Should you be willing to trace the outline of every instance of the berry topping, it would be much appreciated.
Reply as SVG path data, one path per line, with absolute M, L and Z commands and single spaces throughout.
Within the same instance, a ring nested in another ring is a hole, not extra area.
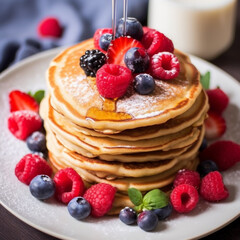
M 229 195 L 228 191 L 223 182 L 222 175 L 217 171 L 213 171 L 215 172 L 211 172 L 204 177 L 201 184 L 200 191 L 201 196 L 206 200 L 212 202 L 214 202 L 226 199 Z
M 126 36 L 129 36 L 135 39 L 140 41 L 142 39 L 143 35 L 143 29 L 141 24 L 137 19 L 132 17 L 128 17 L 126 20 Z M 122 18 L 118 21 L 116 29 L 116 37 L 119 37 L 124 35 L 124 19 Z
M 148 32 L 149 31 L 155 30 L 146 26 L 143 26 L 143 32 L 144 34 Z
M 240 145 L 234 142 L 230 141 L 218 141 L 212 144 L 202 152 L 200 154 L 200 160 L 206 160 L 210 159 L 216 163 L 220 171 L 225 170 L 226 170 L 234 165 L 238 162 L 240 162 Z
M 134 80 L 134 88 L 138 94 L 145 95 L 149 94 L 153 92 L 155 88 L 155 82 L 152 76 L 148 74 L 140 74 L 136 76 Z
M 170 195 L 170 199 L 173 207 L 177 212 L 181 213 L 185 213 L 189 212 L 195 208 L 198 202 L 199 198 L 198 192 L 197 192 L 196 188 L 191 185 L 187 184 L 181 184 L 174 188 Z
M 137 47 L 138 48 L 143 48 L 143 45 L 138 41 L 137 40 L 130 37 L 119 37 L 111 42 L 108 49 L 107 54 L 108 60 L 106 61 L 110 64 L 116 64 L 120 65 L 125 66 L 124 59 L 124 57 L 127 51 L 131 48 Z
M 137 214 L 135 210 L 129 207 L 126 207 L 120 211 L 119 218 L 122 222 L 128 225 L 130 225 L 136 223 L 137 219 Z
M 106 214 L 112 207 L 116 191 L 116 189 L 110 185 L 108 184 L 102 183 L 97 184 L 93 185 L 85 192 L 84 197 L 90 204 L 92 209 L 91 211 L 91 215 L 95 217 L 100 217 Z
M 100 38 L 99 43 L 100 48 L 106 52 L 107 51 L 112 40 L 112 34 L 108 33 L 103 34 Z
M 59 19 L 57 19 L 53 17 L 47 17 L 40 22 L 38 26 L 38 32 L 39 36 L 44 37 L 52 37 L 57 38 L 61 37 L 63 30 L 58 20 Z
M 118 98 L 124 95 L 127 90 L 127 89 L 132 81 L 132 76 L 131 71 L 127 68 L 119 65 L 111 64 L 105 64 L 103 67 L 98 70 L 96 78 L 96 84 L 99 92 L 103 97 L 108 98 Z
M 210 110 L 217 113 L 221 115 L 223 112 L 227 107 L 229 103 L 229 99 L 225 92 L 223 92 L 220 88 L 216 88 L 216 89 L 207 90 L 208 99 L 209 99 Z
M 27 139 L 26 142 L 29 149 L 34 152 L 45 152 L 47 151 L 46 144 L 46 140 L 45 136 L 42 132 L 36 131 L 37 132 L 33 132 Z
M 68 210 L 71 216 L 78 220 L 81 220 L 86 218 L 90 215 L 91 211 L 91 207 L 87 200 L 82 197 L 74 197 L 68 204 Z
M 151 58 L 150 65 L 153 78 L 154 77 L 165 80 L 172 79 L 178 76 L 178 75 L 180 71 L 180 64 L 177 57 L 173 54 L 168 52 L 162 52 L 157 54 L 156 54 Z
M 170 202 L 168 205 L 162 208 L 154 209 L 153 212 L 158 216 L 158 220 L 164 220 L 170 216 L 172 212 L 173 208 L 172 210 L 172 206 Z
M 41 129 L 42 125 L 42 121 L 39 115 L 35 112 L 27 110 L 24 110 L 20 111 L 16 111 L 11 113 L 8 119 L 8 128 L 11 133 L 17 138 L 21 140 L 24 140 L 31 134 L 35 131 L 37 131 Z
M 54 177 L 54 181 L 56 186 L 56 196 L 58 200 L 66 204 L 72 200 L 75 197 L 83 195 L 84 189 L 84 184 L 81 178 L 77 172 L 74 169 L 70 168 L 66 168 L 58 171 Z
M 38 112 L 39 108 L 39 106 L 35 99 L 28 94 L 20 91 L 18 90 L 14 90 L 9 93 L 9 97 L 10 111 L 12 112 L 22 110 L 30 110 L 36 112 Z
M 158 223 L 158 218 L 156 214 L 152 211 L 144 211 L 139 214 L 137 219 L 137 223 L 140 228 L 145 231 L 152 231 L 157 227 Z
M 112 29 L 110 28 L 99 28 L 101 29 L 97 29 L 93 37 L 94 39 L 94 47 L 97 49 L 101 50 L 101 48 L 99 44 L 100 38 L 103 34 L 107 33 L 112 34 Z
M 151 58 L 150 65 L 153 78 L 154 77 L 164 80 L 172 79 L 178 76 L 178 75 L 180 71 L 180 64 L 178 59 L 174 54 L 167 52 L 162 52 L 157 54 L 156 54 Z
M 51 168 L 44 159 L 42 159 L 39 155 L 35 154 L 27 154 L 18 162 L 15 168 L 15 174 L 19 181 L 20 181 L 28 185 L 35 176 L 42 174 L 46 175 L 51 176 L 52 172 L 52 170 Z
M 145 49 L 143 48 L 139 48 L 133 47 L 135 48 L 130 48 L 126 53 L 124 57 L 124 61 L 127 67 L 134 73 L 140 73 L 145 72 L 148 68 L 150 59 Z
M 217 165 L 214 161 L 210 160 L 203 160 L 205 161 L 201 161 L 198 166 L 197 169 L 197 170 L 199 173 L 201 177 L 203 177 L 209 173 L 214 171 L 218 171 L 218 169 Z
M 96 77 L 96 73 L 100 67 L 101 68 L 104 65 L 106 61 L 106 57 L 105 54 L 100 51 L 96 49 L 92 50 L 87 50 L 85 53 L 85 55 L 82 55 L 80 59 L 80 66 L 84 71 L 87 76 Z
M 200 184 L 200 176 L 198 172 L 186 169 L 181 169 L 183 170 L 179 170 L 176 176 L 173 184 L 174 188 L 178 186 L 179 185 L 184 184 L 188 184 L 193 186 L 197 189 L 199 188 Z
M 32 179 L 29 186 L 31 194 L 36 198 L 40 200 L 45 200 L 50 198 L 54 195 L 55 191 L 55 186 L 54 182 L 49 176 L 45 175 L 38 175 Z
M 208 117 L 205 121 L 204 123 L 205 125 L 205 137 L 208 139 L 214 139 L 219 138 L 225 133 L 226 129 L 226 123 L 224 118 L 220 115 L 216 113 L 209 111 L 208 113 Z
M 174 50 L 174 47 L 172 41 L 163 34 L 155 30 L 150 30 L 143 34 L 143 36 L 142 41 L 141 41 L 148 53 L 150 57 L 151 56 L 160 52 L 171 52 L 171 54 Z

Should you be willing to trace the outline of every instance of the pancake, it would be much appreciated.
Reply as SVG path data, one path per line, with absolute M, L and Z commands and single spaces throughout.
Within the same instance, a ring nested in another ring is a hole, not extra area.
M 69 166 L 75 166 L 87 170 L 97 172 L 101 172 L 101 177 L 106 177 L 110 175 L 112 179 L 114 176 L 127 177 L 139 177 L 155 175 L 174 167 L 176 165 L 181 161 L 185 161 L 189 159 L 196 158 L 197 153 L 201 143 L 202 135 L 199 141 L 183 154 L 175 158 L 171 159 L 167 159 L 160 161 L 151 161 L 140 163 L 139 162 L 123 163 L 115 161 L 103 161 L 97 158 L 90 159 L 74 152 L 70 151 L 63 146 L 54 136 L 54 134 L 48 134 L 48 148 L 55 156 L 60 157 L 64 159 L 69 163 Z M 205 131 L 201 131 L 202 133 Z
M 123 131 L 118 134 L 113 134 L 107 136 L 110 138 L 128 141 L 133 141 L 153 138 L 177 132 L 182 130 L 192 125 L 197 126 L 202 125 L 206 115 L 208 108 L 208 104 L 206 94 L 203 90 L 191 108 L 187 111 L 174 119 L 171 119 L 165 123 L 158 125 L 150 126 L 143 128 L 139 128 L 128 130 Z M 106 137 L 106 135 L 87 128 L 82 127 L 75 124 L 70 121 L 65 117 L 52 108 L 48 98 L 43 101 L 44 108 L 49 113 L 41 113 L 44 114 L 48 114 L 48 118 L 54 118 L 57 123 L 64 129 L 68 128 L 72 130 L 76 134 L 82 134 L 91 136 L 96 137 Z
M 124 97 L 117 100 L 111 100 L 102 98 L 98 92 L 95 82 L 95 78 L 87 77 L 79 66 L 79 59 L 84 54 L 87 49 L 93 49 L 93 40 L 89 39 L 66 50 L 58 56 L 52 61 L 47 74 L 48 84 L 51 96 L 51 104 L 57 111 L 65 116 L 77 125 L 107 133 L 114 133 L 128 129 L 161 124 L 186 112 L 194 103 L 202 89 L 200 82 L 200 76 L 198 71 L 191 63 L 188 57 L 176 49 L 174 53 L 180 61 L 180 73 L 178 77 L 169 81 L 156 80 L 156 87 L 153 93 L 149 95 L 139 95 L 130 87 Z

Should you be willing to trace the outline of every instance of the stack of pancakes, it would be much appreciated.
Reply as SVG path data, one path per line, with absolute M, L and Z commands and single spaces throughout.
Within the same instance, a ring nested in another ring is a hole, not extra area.
M 204 135 L 203 123 L 208 109 L 208 103 L 206 95 L 201 86 L 199 72 L 191 63 L 189 58 L 181 52 L 175 50 L 174 54 L 179 58 L 181 71 L 178 77 L 172 80 L 156 80 L 156 87 L 153 93 L 149 95 L 138 95 L 131 86 L 122 98 L 112 100 L 101 97 L 96 86 L 95 78 L 87 77 L 79 65 L 79 60 L 86 50 L 94 49 L 93 40 L 90 39 L 64 51 L 52 61 L 47 74 L 47 79 L 49 94 L 41 103 L 40 114 L 44 120 L 47 136 L 47 145 L 49 152 L 49 161 L 55 170 L 68 167 L 72 167 L 78 172 L 85 182 L 86 186 L 97 183 L 107 183 L 117 188 L 118 191 L 110 214 L 116 213 L 123 207 L 131 204 L 127 196 L 128 188 L 133 187 L 145 192 L 157 188 L 167 191 L 177 171 L 184 168 L 195 169 L 198 163 L 198 151 Z

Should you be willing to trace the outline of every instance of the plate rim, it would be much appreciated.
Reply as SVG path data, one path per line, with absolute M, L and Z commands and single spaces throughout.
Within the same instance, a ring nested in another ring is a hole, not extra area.
M 6 76 L 14 72 L 15 71 L 19 70 L 23 67 L 29 65 L 34 61 L 38 61 L 44 58 L 47 58 L 51 56 L 54 58 L 54 56 L 55 56 L 68 47 L 69 46 L 63 46 L 65 47 L 60 47 L 42 52 L 29 57 L 9 67 L 2 72 L 0 74 L 0 81 L 3 81 Z M 17 212 L 13 210 L 9 207 L 0 199 L 0 204 L 12 214 L 19 219 L 28 225 L 42 232 L 47 234 L 61 239 L 63 236 L 65 240 L 66 239 L 72 240 L 76 238 L 74 238 L 61 234 L 58 233 L 54 231 L 31 222 L 31 221 Z M 189 55 L 191 60 L 194 62 L 197 61 L 209 66 L 214 69 L 214 70 L 219 72 L 224 75 L 232 81 L 237 84 L 238 87 L 240 87 L 240 82 L 238 81 L 227 72 L 223 70 L 217 66 L 205 60 L 195 56 L 191 55 Z M 204 237 L 209 235 L 221 229 L 240 217 L 240 211 L 238 214 L 233 217 L 234 218 L 229 219 L 221 225 L 211 230 L 200 235 L 194 236 L 190 239 L 195 239 Z

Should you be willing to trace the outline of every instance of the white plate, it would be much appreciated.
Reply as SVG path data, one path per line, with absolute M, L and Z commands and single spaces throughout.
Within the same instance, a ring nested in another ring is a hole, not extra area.
M 1 171 L 0 178 L 0 200 L 3 206 L 20 219 L 30 225 L 44 232 L 57 237 L 67 239 L 73 239 L 96 240 L 109 239 L 113 240 L 126 239 L 161 239 L 168 240 L 198 238 L 206 235 L 222 227 L 240 216 L 240 163 L 224 173 L 224 180 L 230 192 L 230 196 L 226 201 L 218 203 L 212 204 L 202 201 L 198 204 L 197 208 L 190 213 L 185 215 L 175 214 L 167 221 L 159 223 L 157 230 L 151 233 L 145 232 L 136 226 L 126 226 L 116 217 L 106 217 L 98 219 L 94 219 L 90 218 L 85 221 L 77 221 L 69 215 L 66 207 L 52 200 L 45 202 L 39 201 L 31 196 L 28 187 L 18 181 L 14 174 L 15 165 L 24 154 L 28 153 L 25 143 L 14 138 L 9 132 L 7 128 L 7 117 L 9 113 L 8 98 L 8 93 L 14 89 L 19 89 L 25 91 L 34 91 L 40 89 L 45 89 L 45 72 L 51 59 L 60 51 L 57 49 L 36 55 L 25 60 L 4 72 L 0 77 L 0 167 Z M 192 57 L 192 60 L 202 73 L 210 69 L 212 77 L 211 86 L 214 87 L 218 85 L 230 96 L 230 105 L 224 114 L 227 121 L 228 129 L 223 138 L 235 141 L 240 143 L 240 87 L 239 83 L 230 76 L 216 67 L 196 57 Z

